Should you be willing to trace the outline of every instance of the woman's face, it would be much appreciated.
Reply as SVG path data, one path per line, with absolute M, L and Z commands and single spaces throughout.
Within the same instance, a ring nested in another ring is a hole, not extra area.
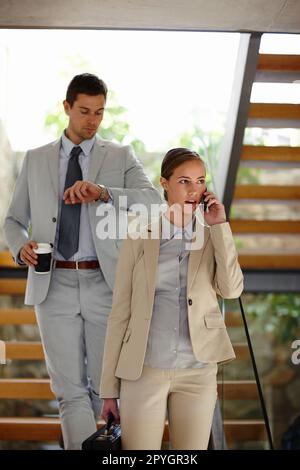
M 162 177 L 160 179 L 161 186 L 167 191 L 168 197 L 168 205 L 171 206 L 175 204 L 179 204 L 184 212 L 191 207 L 193 212 L 195 211 L 201 199 L 202 195 L 205 191 L 206 186 L 205 183 L 205 168 L 201 161 L 195 160 L 191 160 L 183 163 L 175 169 L 172 175 L 168 180 Z

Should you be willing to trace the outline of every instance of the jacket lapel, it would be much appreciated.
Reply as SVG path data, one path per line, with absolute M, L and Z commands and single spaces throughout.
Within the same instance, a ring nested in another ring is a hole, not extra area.
M 161 216 L 158 221 L 152 222 L 146 229 L 146 236 L 149 237 L 144 239 L 144 255 L 146 272 L 150 302 L 152 303 L 154 299 L 156 275 L 159 255 L 161 232 Z M 152 313 L 152 308 L 150 310 Z
M 95 182 L 97 175 L 99 172 L 104 160 L 107 150 L 105 141 L 102 140 L 96 136 L 96 138 L 94 146 L 91 154 L 91 158 L 89 166 L 88 176 L 88 180 L 92 182 Z
M 56 198 L 58 199 L 58 195 L 59 173 L 59 156 L 61 141 L 61 139 L 59 139 L 49 146 L 48 151 L 47 157 L 50 175 L 54 190 Z
M 196 238 L 198 235 L 199 239 L 203 241 L 201 248 L 197 249 L 192 249 L 190 252 L 188 267 L 187 290 L 188 293 L 191 288 L 202 259 L 203 252 L 210 235 L 209 228 L 203 227 L 199 222 L 196 217 Z

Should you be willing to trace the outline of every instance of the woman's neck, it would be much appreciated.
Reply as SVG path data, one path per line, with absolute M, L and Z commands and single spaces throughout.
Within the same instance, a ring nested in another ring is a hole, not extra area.
M 174 225 L 178 227 L 184 227 L 188 225 L 192 219 L 193 217 L 193 212 L 189 213 L 185 213 L 181 210 L 177 210 L 172 207 L 172 210 L 169 205 L 167 210 L 164 214 L 167 219 Z

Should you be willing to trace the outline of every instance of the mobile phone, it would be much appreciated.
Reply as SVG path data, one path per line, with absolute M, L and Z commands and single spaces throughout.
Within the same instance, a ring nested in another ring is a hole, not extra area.
M 204 200 L 206 196 L 205 197 L 203 193 L 203 196 L 201 198 L 200 203 L 204 205 L 203 206 L 204 212 L 207 212 L 207 201 Z M 206 193 L 207 189 L 206 187 L 204 193 L 205 191 Z

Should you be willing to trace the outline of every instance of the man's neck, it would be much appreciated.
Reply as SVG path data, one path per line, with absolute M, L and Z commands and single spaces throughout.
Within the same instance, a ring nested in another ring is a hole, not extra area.
M 83 139 L 81 139 L 77 136 L 68 128 L 64 131 L 66 137 L 72 142 L 75 144 L 73 145 L 80 145 L 83 141 Z

